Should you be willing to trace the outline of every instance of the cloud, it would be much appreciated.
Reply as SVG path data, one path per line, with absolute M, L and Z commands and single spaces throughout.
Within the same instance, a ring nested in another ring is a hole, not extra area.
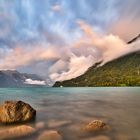
M 118 15 L 114 21 L 112 21 L 112 22 L 107 31 L 107 32 L 111 32 L 113 34 L 117 35 L 122 39 L 127 42 L 131 40 L 130 39 L 135 37 L 136 36 L 140 33 L 140 15 L 139 17 L 140 13 L 139 0 L 123 0 L 125 1 L 118 0 L 118 5 L 116 5 L 116 7 Z
M 83 44 L 84 42 L 86 43 L 87 41 L 89 45 L 90 43 L 93 48 L 94 48 L 94 47 L 98 49 L 102 54 L 102 58 L 104 63 L 108 62 L 121 56 L 127 54 L 131 52 L 136 51 L 140 49 L 140 47 L 136 47 L 131 45 L 129 45 L 118 36 L 116 35 L 111 34 L 107 35 L 99 35 L 95 32 L 93 30 L 90 26 L 83 22 L 82 22 L 79 24 L 84 33 L 87 38 L 85 39 L 83 39 Z
M 5 54 L 1 60 L 0 63 L 0 69 L 15 69 L 19 67 L 26 66 L 27 66 L 32 63 L 35 62 L 46 60 L 54 59 L 54 60 L 59 58 L 60 57 L 58 53 L 57 54 L 55 49 L 50 47 L 48 48 L 44 47 L 46 46 L 41 45 L 32 47 L 29 45 L 27 48 L 27 45 L 24 49 L 23 45 L 21 48 L 21 46 L 10 49 L 10 51 L 6 53 Z
M 51 66 L 50 70 L 52 70 L 52 73 L 50 74 L 50 78 L 55 81 L 59 81 L 68 80 L 78 76 L 84 73 L 87 69 L 93 65 L 98 62 L 102 62 L 101 65 L 101 66 L 108 62 L 113 60 L 117 58 L 127 54 L 133 52 L 140 50 L 140 41 L 138 41 L 135 43 L 129 45 L 117 36 L 111 34 L 107 35 L 100 35 L 93 31 L 92 27 L 86 23 L 82 21 L 78 22 L 78 24 L 83 32 L 83 36 L 80 39 L 73 43 L 69 51 L 71 52 L 71 55 L 69 55 L 69 59 L 68 60 L 56 62 L 55 64 Z M 51 69 L 55 69 L 57 71 L 55 71 Z
M 26 79 L 24 83 L 26 84 L 33 85 L 46 85 L 45 81 L 34 80 L 30 79 Z
M 29 0 L 27 1 L 22 0 L 18 1 L 12 2 L 0 1 L 0 32 L 0 69 L 17 69 L 23 72 L 27 72 L 41 74 L 47 78 L 45 79 L 51 78 L 52 81 L 70 79 L 78 76 L 82 74 L 91 66 L 98 62 L 102 61 L 102 65 L 125 54 L 139 50 L 139 42 L 129 45 L 125 44 L 139 33 L 140 27 L 140 21 L 139 14 L 140 16 L 139 0 L 107 0 L 97 0 L 99 1 L 88 0 L 88 2 L 84 0 L 78 1 L 73 0 L 53 1 L 43 0 L 42 2 Z
M 60 5 L 56 4 L 52 6 L 51 9 L 56 12 L 60 12 L 62 9 Z
M 64 60 L 60 60 L 62 59 L 59 60 L 50 67 L 49 70 L 50 73 L 58 73 L 64 70 L 68 69 L 68 62 Z
M 91 65 L 92 67 L 93 61 L 94 60 L 92 56 L 91 55 L 87 56 L 89 57 L 81 56 L 78 57 L 73 54 L 70 59 L 70 62 L 66 65 L 68 65 L 67 69 L 69 70 L 65 71 L 61 71 L 63 72 L 59 74 L 58 72 L 60 71 L 57 71 L 57 73 L 52 73 L 50 76 L 50 78 L 54 81 L 59 81 L 68 80 L 78 76 L 84 74 L 85 70 L 86 72 L 87 70 Z M 60 68 L 60 64 L 57 68 L 57 70 L 59 66 Z M 66 68 L 62 69 L 65 70 L 65 69 Z
M 140 25 L 139 27 L 140 23 L 140 19 L 136 19 L 134 20 L 127 18 L 129 19 L 123 18 L 125 19 L 122 19 L 118 21 L 110 27 L 110 32 L 111 32 L 116 35 L 117 35 L 125 41 L 127 42 L 131 40 L 130 39 L 135 37 L 136 36 L 140 33 Z
M 65 44 L 61 46 L 55 44 L 49 45 L 41 43 L 40 44 L 28 45 L 25 47 L 18 45 L 17 46 L 17 47 L 11 49 L 10 51 L 6 52 L 0 62 L 0 69 L 13 69 L 26 68 L 26 67 L 30 68 L 35 71 L 37 70 L 44 75 L 46 74 L 46 80 L 48 77 L 52 81 L 59 81 L 68 80 L 76 77 L 84 73 L 87 69 L 93 65 L 98 62 L 102 62 L 101 65 L 103 65 L 106 63 L 126 54 L 140 50 L 140 40 L 135 43 L 129 45 L 117 36 L 112 34 L 106 35 L 96 33 L 92 27 L 90 25 L 83 21 L 78 21 L 77 24 L 79 28 L 81 31 L 81 35 L 79 38 L 72 42 Z M 42 64 L 44 68 L 42 72 Z

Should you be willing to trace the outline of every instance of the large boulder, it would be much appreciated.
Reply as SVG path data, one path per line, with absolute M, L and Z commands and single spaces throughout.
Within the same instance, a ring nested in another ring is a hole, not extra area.
M 0 106 L 0 122 L 3 123 L 20 123 L 30 121 L 34 119 L 35 119 L 36 114 L 36 110 L 35 110 L 28 104 L 21 101 L 5 101 L 3 105 Z

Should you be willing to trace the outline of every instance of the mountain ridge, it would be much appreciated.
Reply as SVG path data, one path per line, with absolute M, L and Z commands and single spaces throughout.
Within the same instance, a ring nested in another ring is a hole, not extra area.
M 35 80 L 39 81 L 43 81 L 44 79 L 41 77 L 35 74 L 33 74 L 21 73 L 16 70 L 0 70 L 0 87 L 23 87 L 36 86 L 40 86 L 38 85 L 30 84 L 26 83 L 26 80 L 29 79 L 33 81 Z
M 102 86 L 140 86 L 140 51 L 137 51 L 118 58 L 112 61 L 111 61 L 100 67 L 97 67 L 95 66 L 99 64 L 94 65 L 87 70 L 83 75 L 77 77 L 70 80 L 62 81 L 63 82 L 58 81 L 52 86 L 57 87 L 62 87 L 60 86 L 69 87 L 83 87 L 87 86 L 91 87 Z M 134 42 L 140 38 L 140 33 L 139 35 L 127 43 L 130 44 Z

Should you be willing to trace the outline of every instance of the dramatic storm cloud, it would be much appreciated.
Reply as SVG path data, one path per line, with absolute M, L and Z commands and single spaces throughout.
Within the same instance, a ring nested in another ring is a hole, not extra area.
M 34 0 L 1 0 L 0 3 L 0 69 L 16 69 L 22 72 L 35 73 L 45 76 L 47 80 L 56 81 L 61 81 L 70 79 L 78 76 L 82 74 L 91 66 L 98 62 L 102 62 L 101 65 L 128 53 L 140 50 L 140 43 L 139 41 L 128 46 L 126 42 L 140 33 L 140 13 L 139 0 L 101 0 L 96 1 L 92 0 L 42 0 L 38 1 Z M 26 81 L 32 83 L 34 81 Z

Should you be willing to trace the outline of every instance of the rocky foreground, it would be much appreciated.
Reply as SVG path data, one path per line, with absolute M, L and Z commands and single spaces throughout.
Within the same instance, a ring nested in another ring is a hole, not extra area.
M 32 127 L 28 125 L 23 124 L 23 123 L 31 121 L 35 119 L 36 115 L 36 110 L 34 109 L 28 104 L 21 101 L 5 101 L 4 104 L 0 105 L 0 124 L 13 124 L 18 123 L 18 125 L 10 127 L 7 126 L 4 130 L 0 130 L 0 140 L 21 139 L 19 138 L 24 137 L 32 136 L 33 134 L 37 135 L 37 136 L 36 140 L 64 140 L 63 134 L 62 134 L 56 130 L 52 130 L 48 129 L 45 130 L 41 133 L 39 133 L 40 130 L 45 128 L 44 124 L 43 122 L 37 123 L 35 127 Z M 79 129 L 80 133 L 94 133 L 106 131 L 110 131 L 110 127 L 104 122 L 100 120 L 94 120 L 84 125 Z M 95 137 L 80 139 L 83 140 L 110 140 L 110 138 L 109 137 L 100 135 L 101 136 L 95 136 Z M 63 125 L 66 123 L 70 123 L 68 122 L 63 121 L 59 122 L 52 122 L 47 126 L 56 126 Z
M 36 110 L 34 109 L 28 104 L 21 101 L 5 101 L 3 105 L 0 106 L 0 122 L 3 123 L 8 123 L 6 124 L 13 123 L 20 123 L 30 121 L 34 119 L 35 119 L 36 114 Z

